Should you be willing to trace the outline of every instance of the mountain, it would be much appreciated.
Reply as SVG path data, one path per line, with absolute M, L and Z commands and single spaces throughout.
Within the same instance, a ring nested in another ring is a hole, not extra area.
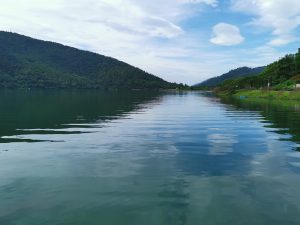
M 116 59 L 51 42 L 38 40 L 14 33 L 0 31 L 0 88 L 74 88 L 97 89 L 147 89 L 170 88 L 177 87 L 177 84 L 167 82 L 162 79 Z
M 229 72 L 219 76 L 212 78 L 209 79 L 198 84 L 194 85 L 194 87 L 214 87 L 222 83 L 226 80 L 234 78 L 252 76 L 257 75 L 262 72 L 265 68 L 265 67 L 250 68 L 248 67 L 241 67 L 230 71 Z
M 243 77 L 227 80 L 220 85 L 214 91 L 224 94 L 233 94 L 241 90 L 263 90 L 263 91 L 254 92 L 254 97 L 267 97 L 271 95 L 262 93 L 265 90 L 282 91 L 291 91 L 296 89 L 300 84 L 300 47 L 297 52 L 293 54 L 288 54 L 274 62 L 266 66 L 264 70 L 257 76 L 253 76 Z M 299 99 L 298 92 L 294 92 L 286 99 Z M 285 95 L 276 94 L 272 97 L 284 98 Z

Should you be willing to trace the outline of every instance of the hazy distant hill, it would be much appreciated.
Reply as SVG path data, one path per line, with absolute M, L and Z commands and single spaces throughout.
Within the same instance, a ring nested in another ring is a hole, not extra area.
M 226 80 L 234 78 L 258 75 L 260 73 L 266 68 L 264 67 L 251 68 L 247 67 L 241 67 L 230 71 L 229 72 L 224 74 L 207 80 L 198 84 L 194 85 L 196 87 L 213 87 L 218 85 L 222 83 Z
M 74 48 L 51 42 L 42 41 L 14 33 L 4 32 L 0 32 L 0 87 L 5 88 L 92 88 L 113 89 L 117 88 L 136 89 L 146 89 L 169 88 L 177 86 L 164 80 L 118 60 L 91 52 L 79 50 Z

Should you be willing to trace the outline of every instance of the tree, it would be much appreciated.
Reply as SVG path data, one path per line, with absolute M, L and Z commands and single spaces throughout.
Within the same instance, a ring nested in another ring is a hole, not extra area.
M 295 58 L 295 71 L 297 75 L 300 74 L 300 47 L 298 50 L 298 53 L 296 53 Z

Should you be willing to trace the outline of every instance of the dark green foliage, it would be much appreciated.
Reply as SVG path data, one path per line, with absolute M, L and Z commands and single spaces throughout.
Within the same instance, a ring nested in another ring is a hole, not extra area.
M 68 88 L 101 89 L 148 89 L 171 88 L 178 88 L 177 84 L 167 82 L 144 71 L 112 58 L 103 56 L 95 53 L 80 50 L 55 43 L 42 41 L 13 33 L 4 32 L 0 32 L 0 88 Z
M 299 48 L 298 53 L 294 54 L 289 54 L 275 62 L 274 62 L 269 65 L 257 76 L 253 76 L 229 80 L 224 82 L 218 87 L 217 91 L 225 92 L 230 93 L 234 93 L 238 90 L 243 89 L 250 89 L 271 88 L 275 90 L 291 90 L 295 89 L 295 85 L 300 82 L 299 76 L 300 72 L 300 50 Z
M 284 82 L 290 79 L 294 76 L 300 73 L 300 51 L 296 54 L 290 54 L 267 66 L 267 68 L 263 71 L 261 75 L 265 80 L 269 81 L 271 86 L 275 86 Z
M 298 50 L 298 53 L 296 53 L 295 58 L 295 66 L 296 74 L 300 74 L 300 47 Z
M 242 77 L 234 79 L 226 80 L 223 84 L 218 87 L 218 91 L 225 91 L 231 94 L 235 93 L 237 90 L 244 89 L 256 89 L 262 86 L 265 82 L 265 80 L 260 76 L 258 75 L 256 76 Z
M 220 76 L 209 79 L 201 83 L 194 86 L 195 87 L 214 87 L 221 84 L 222 83 L 227 80 L 235 78 L 250 76 L 254 76 L 257 75 L 265 69 L 265 67 L 250 68 L 248 67 L 242 67 L 235 69 L 228 72 Z
M 281 83 L 276 85 L 276 86 L 273 87 L 274 90 L 282 90 L 291 91 L 295 89 L 295 84 L 297 83 L 293 80 L 288 80 L 286 81 Z

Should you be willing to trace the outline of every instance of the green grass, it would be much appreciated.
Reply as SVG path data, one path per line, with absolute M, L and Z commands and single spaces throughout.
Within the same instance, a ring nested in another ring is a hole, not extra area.
M 233 97 L 239 98 L 243 97 L 250 98 L 258 98 L 282 100 L 295 100 L 300 101 L 300 91 L 279 91 L 269 90 L 271 91 L 265 90 L 239 90 L 237 93 L 233 94 Z

